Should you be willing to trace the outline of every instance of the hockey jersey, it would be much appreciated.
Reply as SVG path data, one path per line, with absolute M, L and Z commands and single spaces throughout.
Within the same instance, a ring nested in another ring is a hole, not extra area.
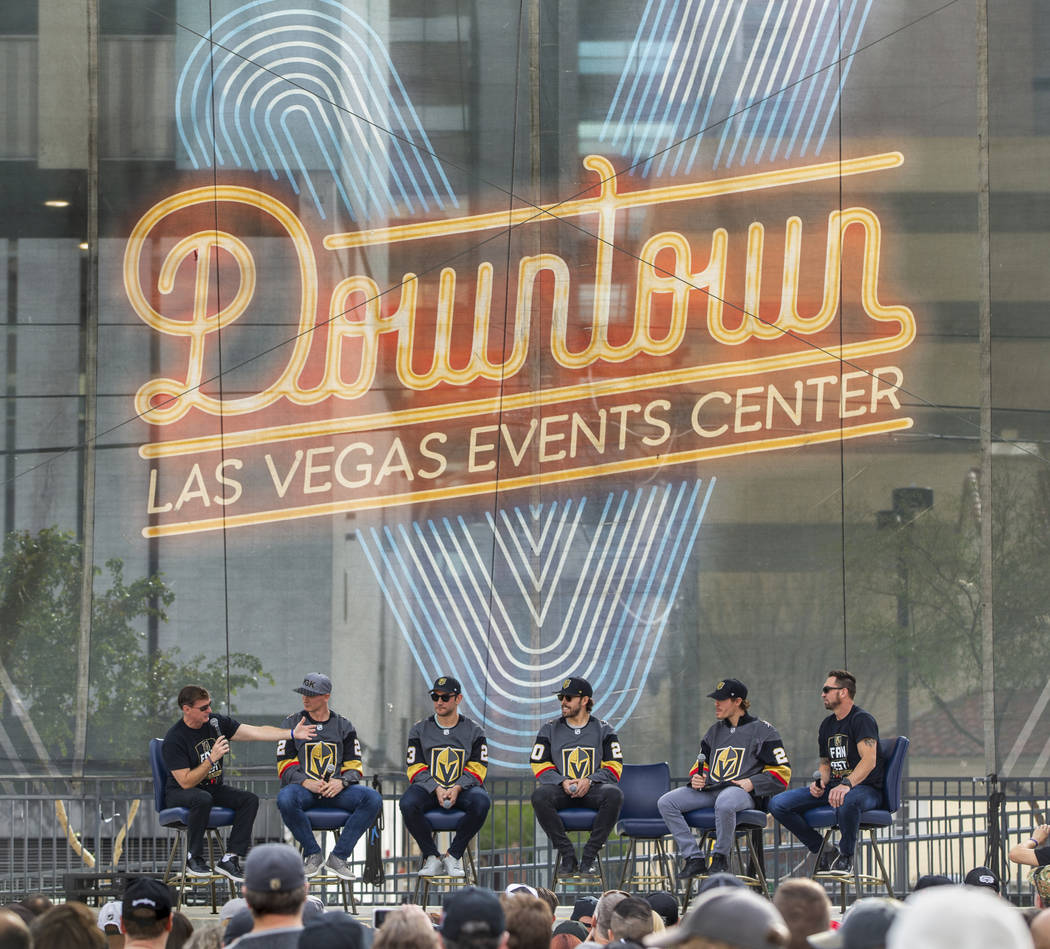
M 744 713 L 734 728 L 727 720 L 719 720 L 708 729 L 701 742 L 701 753 L 704 757 L 703 766 L 708 785 L 719 785 L 749 777 L 754 787 L 753 795 L 757 798 L 766 798 L 787 788 L 791 773 L 789 760 L 778 731 L 769 723 Z M 689 775 L 697 773 L 701 766 L 699 755 Z
M 617 735 L 608 723 L 592 716 L 585 725 L 578 728 L 567 723 L 564 717 L 550 720 L 541 727 L 531 754 L 531 767 L 540 784 L 559 784 L 566 779 L 589 778 L 592 783 L 618 782 L 622 773 L 623 756 Z
M 307 779 L 324 780 L 337 776 L 355 782 L 360 781 L 363 771 L 361 748 L 355 728 L 349 720 L 333 712 L 326 721 L 318 722 L 301 710 L 284 719 L 281 728 L 291 731 L 304 716 L 307 723 L 317 726 L 316 737 L 300 741 L 291 737 L 278 741 L 276 750 L 277 770 L 283 786 L 294 783 L 300 784 Z
M 486 740 L 480 725 L 461 714 L 454 726 L 446 728 L 437 722 L 433 715 L 414 724 L 409 732 L 406 756 L 406 772 L 412 784 L 419 784 L 428 791 L 434 792 L 438 786 L 449 788 L 457 784 L 464 789 L 483 785 L 487 772 L 488 753 Z

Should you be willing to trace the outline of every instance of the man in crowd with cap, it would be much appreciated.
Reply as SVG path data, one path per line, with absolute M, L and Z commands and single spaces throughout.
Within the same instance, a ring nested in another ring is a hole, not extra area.
M 445 898 L 439 932 L 444 949 L 506 949 L 508 936 L 506 929 L 504 912 L 498 896 L 492 891 L 473 886 L 465 886 Z
M 121 904 L 120 930 L 125 936 L 124 949 L 164 949 L 172 923 L 172 911 L 174 903 L 171 891 L 167 885 L 155 879 L 143 877 L 132 880 L 127 886 Z
M 651 908 L 664 922 L 665 926 L 677 925 L 680 917 L 679 904 L 676 896 L 668 891 L 655 891 L 643 897 Z
M 726 872 L 735 834 L 737 812 L 758 807 L 764 809 L 770 796 L 787 788 L 790 778 L 789 760 L 779 733 L 771 724 L 749 715 L 748 688 L 738 679 L 728 678 L 719 682 L 708 697 L 713 698 L 716 721 L 703 736 L 698 757 L 691 770 L 689 784 L 666 793 L 658 800 L 658 809 L 672 834 L 684 863 L 680 875 L 684 878 L 695 876 L 705 869 L 699 846 L 682 813 L 696 809 L 713 807 L 716 835 L 708 873 Z
M 303 907 L 306 900 L 307 884 L 303 862 L 293 847 L 282 843 L 266 843 L 253 848 L 245 861 L 243 893 L 253 918 L 252 930 L 229 943 L 239 949 L 297 949 L 302 922 Z
M 559 875 L 595 873 L 597 856 L 618 819 L 624 797 L 618 783 L 622 774 L 623 756 L 617 735 L 608 723 L 590 715 L 594 705 L 591 683 L 580 677 L 566 677 L 556 695 L 561 705 L 562 716 L 544 723 L 539 732 L 531 754 L 531 766 L 538 783 L 531 798 L 537 820 L 559 853 Z M 597 812 L 589 837 L 583 848 L 579 862 L 558 812 L 571 807 L 591 808 Z
M 1000 892 L 1000 882 L 996 873 L 990 868 L 983 866 L 979 866 L 972 869 L 965 875 L 964 884 L 968 886 L 983 887 L 989 889 L 998 895 Z
M 777 888 L 773 896 L 773 904 L 781 914 L 790 934 L 790 940 L 787 949 L 809 949 L 808 936 L 830 931 L 831 905 L 825 889 L 814 880 L 803 878 L 785 880 Z
M 838 928 L 808 936 L 808 944 L 815 949 L 885 949 L 888 933 L 902 904 L 898 900 L 879 897 L 858 899 L 850 908 Z
M 362 784 L 363 771 L 361 748 L 355 728 L 350 721 L 330 709 L 331 679 L 322 673 L 310 673 L 294 691 L 302 696 L 303 712 L 289 715 L 281 726 L 289 734 L 276 744 L 277 769 L 282 785 L 277 797 L 277 805 L 284 822 L 302 848 L 306 875 L 313 876 L 325 866 L 336 875 L 347 880 L 355 878 L 348 861 L 357 842 L 374 821 L 382 806 L 381 794 Z M 305 813 L 317 806 L 347 811 L 347 817 L 327 863 Z M 290 735 L 300 716 L 316 728 L 315 737 L 300 742 Z
M 853 872 L 853 857 L 862 812 L 879 807 L 883 801 L 884 762 L 880 751 L 878 726 L 873 716 L 855 703 L 856 678 L 846 670 L 831 670 L 822 689 L 824 708 L 831 712 L 820 725 L 818 739 L 819 777 L 808 786 L 783 792 L 770 799 L 769 810 L 777 820 L 818 856 L 817 871 L 846 876 Z M 835 808 L 840 837 L 838 848 L 830 845 L 822 849 L 823 835 L 806 823 L 805 812 L 823 804 Z
M 458 878 L 465 877 L 462 858 L 470 842 L 484 823 L 492 801 L 482 787 L 487 773 L 488 755 L 486 739 L 480 725 L 458 711 L 463 698 L 460 682 L 451 676 L 439 676 L 429 692 L 435 713 L 413 725 L 409 732 L 406 754 L 406 770 L 410 785 L 399 802 L 405 825 L 422 853 L 422 865 L 418 875 L 426 877 L 442 875 Z M 424 812 L 439 807 L 459 809 L 466 814 L 443 857 L 439 853 Z
M 244 878 L 241 863 L 251 844 L 252 829 L 259 804 L 258 797 L 253 793 L 225 785 L 223 778 L 223 759 L 230 749 L 229 741 L 277 741 L 286 737 L 301 740 L 313 738 L 316 728 L 301 717 L 294 728 L 250 725 L 212 711 L 211 698 L 207 690 L 198 685 L 187 685 L 180 690 L 177 701 L 183 716 L 167 732 L 162 745 L 162 757 L 169 774 L 165 790 L 165 807 L 186 807 L 189 812 L 187 819 L 187 875 L 199 877 L 212 875 L 212 870 L 204 859 L 204 839 L 211 808 L 217 806 L 233 809 L 234 818 L 225 854 L 214 870 L 236 881 Z
M 744 887 L 721 887 L 708 892 L 696 900 L 678 926 L 645 937 L 642 944 L 647 947 L 666 947 L 687 944 L 689 949 L 781 949 L 788 944 L 789 933 L 780 914 L 770 902 Z

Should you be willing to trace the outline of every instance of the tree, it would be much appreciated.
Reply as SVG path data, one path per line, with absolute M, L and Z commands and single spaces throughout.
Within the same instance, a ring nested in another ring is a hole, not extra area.
M 166 730 L 173 719 L 174 696 L 186 682 L 199 683 L 217 695 L 226 694 L 228 661 L 230 693 L 271 679 L 255 656 L 238 653 L 207 659 L 199 655 L 184 660 L 177 648 L 149 653 L 140 624 L 151 615 L 166 622 L 165 610 L 175 597 L 159 574 L 126 582 L 121 559 L 114 558 L 106 562 L 105 583 L 96 582 L 92 611 L 88 720 L 88 759 L 110 767 L 130 763 L 141 769 L 149 738 Z M 24 725 L 38 734 L 51 764 L 68 759 L 72 750 L 82 550 L 72 535 L 51 527 L 34 534 L 14 531 L 6 536 L 0 567 L 0 667 L 18 695 L 7 695 L 9 701 L 25 703 Z M 91 567 L 94 578 L 104 577 L 101 568 Z

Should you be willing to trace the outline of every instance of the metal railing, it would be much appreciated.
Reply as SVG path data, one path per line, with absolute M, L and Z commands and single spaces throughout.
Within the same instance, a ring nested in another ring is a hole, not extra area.
M 0 902 L 8 902 L 35 891 L 64 898 L 68 874 L 101 875 L 162 874 L 176 835 L 159 824 L 154 808 L 152 782 L 147 778 L 32 778 L 0 777 Z M 990 793 L 984 779 L 912 778 L 906 783 L 903 803 L 892 826 L 877 835 L 898 895 L 908 891 L 922 873 L 942 873 L 959 880 L 973 866 L 989 865 L 1004 879 L 1004 892 L 1019 905 L 1033 902 L 1025 869 L 1005 862 L 1005 853 L 1011 843 L 1039 822 L 1043 804 L 1050 799 L 1050 780 L 1001 781 Z M 514 881 L 544 886 L 549 880 L 554 857 L 545 834 L 537 827 L 529 801 L 534 785 L 532 778 L 493 777 L 486 784 L 493 801 L 488 820 L 477 837 L 476 848 L 481 884 L 499 889 Z M 403 774 L 379 775 L 384 799 L 382 852 L 385 881 L 380 887 L 357 883 L 361 898 L 370 903 L 396 903 L 413 892 L 418 858 L 414 844 L 404 828 L 396 802 L 407 784 Z M 251 772 L 233 776 L 232 783 L 254 791 L 262 800 L 254 830 L 256 841 L 289 839 L 274 802 L 279 785 L 275 777 Z M 765 870 L 771 885 L 798 872 L 807 852 L 771 819 L 764 836 Z M 619 881 L 628 842 L 613 834 L 603 854 L 608 879 Z M 357 874 L 362 871 L 365 851 L 363 840 L 353 854 Z M 859 861 L 870 867 L 867 843 L 858 848 Z M 998 830 L 999 847 L 989 850 Z

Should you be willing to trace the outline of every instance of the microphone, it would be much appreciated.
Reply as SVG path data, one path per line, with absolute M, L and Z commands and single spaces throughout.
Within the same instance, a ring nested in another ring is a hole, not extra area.
M 218 719 L 215 717 L 209 718 L 209 724 L 214 731 L 217 737 L 221 737 L 221 732 L 220 732 Z

